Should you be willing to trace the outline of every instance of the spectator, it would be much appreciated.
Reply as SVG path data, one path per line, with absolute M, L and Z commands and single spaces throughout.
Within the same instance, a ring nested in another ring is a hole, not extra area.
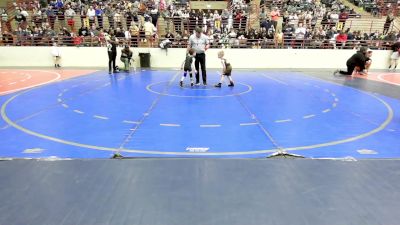
M 291 13 L 288 18 L 288 23 L 289 25 L 293 25 L 294 27 L 298 25 L 298 18 L 297 14 L 293 13 Z
M 134 37 L 138 37 L 139 33 L 139 28 L 135 22 L 132 22 L 131 26 L 130 27 L 131 36 Z
M 71 5 L 67 5 L 67 10 L 66 8 L 65 14 L 67 21 L 68 26 L 70 27 L 71 31 L 74 31 L 74 27 L 75 23 L 74 18 L 76 14 L 74 10 L 69 6 Z
M 279 31 L 275 33 L 274 38 L 275 49 L 276 48 L 283 48 L 284 46 L 284 41 L 283 34 L 281 30 L 279 30 Z
M 125 43 L 128 45 L 130 45 L 130 41 L 132 37 L 130 30 L 127 29 L 124 33 Z
M 154 26 L 157 27 L 158 17 L 159 19 L 159 13 L 157 9 L 156 8 L 152 10 L 151 9 L 150 14 L 151 20 Z
M 59 8 L 61 9 L 58 9 L 57 15 L 59 24 L 60 26 L 64 26 L 66 25 L 65 22 L 65 12 L 63 8 Z
M 125 37 L 125 32 L 119 27 L 118 26 L 115 32 L 115 37 L 119 39 L 120 40 L 124 39 Z
M 149 46 L 152 46 L 153 44 L 153 37 L 154 33 L 156 30 L 155 26 L 148 20 L 144 23 L 144 28 L 146 40 L 149 44 Z
M 349 15 L 346 10 L 342 10 L 342 11 L 339 15 L 339 22 L 341 22 L 341 28 L 344 29 L 346 22 L 349 17 Z
M 82 36 L 78 36 L 73 33 L 71 33 L 71 37 L 73 41 L 73 44 L 78 47 L 81 46 L 82 42 L 83 42 L 83 38 Z
M 98 22 L 98 26 L 102 29 L 103 29 L 103 11 L 100 6 L 96 6 L 95 10 L 95 14 Z
M 222 19 L 217 10 L 216 9 L 213 16 L 214 16 L 213 20 L 214 18 L 214 25 L 215 29 L 221 29 L 221 23 Z
M 168 30 L 165 36 L 166 39 L 174 39 L 174 35 Z
M 383 34 L 387 35 L 385 34 L 387 34 L 394 19 L 393 13 L 391 12 L 387 15 L 386 20 L 384 24 Z
M 80 36 L 89 36 L 90 33 L 89 32 L 88 28 L 85 26 L 84 28 L 83 26 L 79 29 L 78 34 Z
M 118 9 L 114 14 L 114 21 L 116 24 L 117 28 L 121 28 L 122 27 L 121 16 L 120 12 Z
M 105 15 L 108 19 L 109 25 L 111 29 L 114 29 L 115 25 L 114 27 L 114 10 L 108 5 L 107 5 L 104 10 L 104 13 Z
M 86 14 L 89 19 L 89 26 L 91 27 L 95 22 L 96 12 L 93 6 L 90 6 L 89 9 L 88 9 Z
M 343 31 L 341 31 L 336 37 L 336 43 L 342 50 L 345 47 L 348 37 L 346 33 Z
M 52 6 L 49 5 L 48 8 L 47 7 L 45 14 L 46 12 L 47 18 L 48 20 L 51 28 L 54 29 L 55 19 L 56 19 L 56 15 L 52 7 Z
M 26 23 L 26 18 L 24 14 L 23 15 L 19 9 L 17 10 L 16 11 L 15 19 L 18 25 L 18 27 L 22 27 L 22 25 L 25 21 Z
M 336 27 L 337 23 L 339 20 L 339 14 L 335 11 L 333 11 L 330 15 L 330 28 L 335 27 Z
M 13 38 L 13 37 L 9 32 L 5 31 L 4 31 L 2 35 L 2 40 L 3 44 L 8 45 L 6 46 L 11 45 L 12 45 L 14 41 Z
M 1 20 L 2 28 L 4 31 L 6 27 L 9 30 L 11 30 L 11 24 L 10 24 L 8 15 L 6 11 L 7 10 L 3 10 L 3 12 L 1 12 Z
M 260 26 L 263 26 L 261 24 L 265 21 L 267 20 L 267 16 L 265 12 L 265 10 L 266 9 L 262 8 L 260 13 L 259 16 Z
M 296 46 L 303 47 L 305 37 L 306 33 L 306 30 L 305 25 L 304 25 L 300 23 L 298 27 L 295 31 L 296 39 Z
M 40 9 L 36 8 L 34 8 L 33 11 L 32 16 L 32 20 L 36 27 L 40 27 L 42 23 L 42 13 Z
M 29 16 L 29 14 L 25 9 L 21 9 L 20 13 L 25 17 L 26 20 Z
M 274 25 L 275 30 L 277 29 L 279 17 L 280 17 L 280 14 L 277 7 L 274 7 L 270 14 L 272 23 L 273 27 Z

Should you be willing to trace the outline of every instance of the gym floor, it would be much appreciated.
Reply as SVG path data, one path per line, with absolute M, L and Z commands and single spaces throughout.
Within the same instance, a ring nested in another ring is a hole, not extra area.
M 190 87 L 188 78 L 183 88 L 178 85 L 182 71 L 172 70 L 149 70 L 111 75 L 102 70 L 73 70 L 1 69 L 0 74 L 0 99 L 1 109 L 0 132 L 0 158 L 41 158 L 45 157 L 64 158 L 110 158 L 115 152 L 127 157 L 210 157 L 263 158 L 279 151 L 315 158 L 400 158 L 400 90 L 400 74 L 389 72 L 373 72 L 367 77 L 333 77 L 332 71 L 302 70 L 233 71 L 234 87 L 229 87 L 224 83 L 221 89 L 213 86 L 220 78 L 217 70 L 208 70 L 208 86 Z

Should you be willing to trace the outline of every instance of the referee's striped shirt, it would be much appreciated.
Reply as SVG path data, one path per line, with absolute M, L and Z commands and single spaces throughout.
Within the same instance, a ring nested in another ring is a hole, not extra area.
M 188 43 L 190 48 L 194 49 L 197 54 L 204 53 L 205 53 L 205 48 L 209 43 L 209 39 L 207 35 L 201 34 L 200 38 L 197 37 L 196 34 L 192 34 L 189 39 L 189 43 Z

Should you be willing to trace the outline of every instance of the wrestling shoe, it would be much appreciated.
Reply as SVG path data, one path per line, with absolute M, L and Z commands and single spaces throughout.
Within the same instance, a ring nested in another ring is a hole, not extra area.
M 338 68 L 337 70 L 334 71 L 333 76 L 337 76 L 337 75 L 339 72 Z
M 221 83 L 219 83 L 217 84 L 213 86 L 215 87 L 221 88 Z
M 180 81 L 179 83 L 180 87 L 183 87 L 183 81 Z

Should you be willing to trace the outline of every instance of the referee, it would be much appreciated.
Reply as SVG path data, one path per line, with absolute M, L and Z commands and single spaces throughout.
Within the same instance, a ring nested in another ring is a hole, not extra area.
M 206 66 L 206 57 L 205 52 L 209 47 L 209 41 L 208 36 L 207 36 L 202 33 L 202 29 L 198 27 L 196 27 L 195 32 L 195 34 L 191 35 L 189 39 L 188 48 L 189 49 L 191 48 L 195 50 L 196 54 L 195 58 L 196 80 L 196 85 L 200 85 L 199 76 L 200 71 L 199 70 L 199 65 L 200 63 L 202 76 L 203 84 L 205 86 L 207 85 Z

